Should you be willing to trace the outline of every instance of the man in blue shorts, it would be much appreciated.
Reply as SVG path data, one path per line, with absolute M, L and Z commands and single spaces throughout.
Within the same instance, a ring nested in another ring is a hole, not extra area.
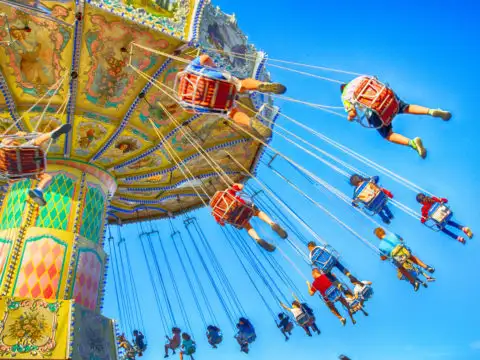
M 421 138 L 417 137 L 413 139 L 410 139 L 400 134 L 393 132 L 393 128 L 391 123 L 385 126 L 382 121 L 374 111 L 367 111 L 366 116 L 368 123 L 373 127 L 377 128 L 377 130 L 383 138 L 393 143 L 411 147 L 418 152 L 418 153 L 422 158 L 426 157 L 427 152 L 422 142 Z M 349 121 L 353 121 L 357 116 L 357 111 L 354 105 L 354 95 L 357 88 L 367 77 L 365 76 L 360 76 L 351 81 L 350 83 L 341 85 L 342 101 L 347 112 Z M 397 97 L 399 104 L 399 109 L 398 114 L 428 115 L 434 117 L 439 117 L 446 121 L 450 120 L 451 116 L 450 112 L 439 109 L 430 109 L 422 106 L 409 104 L 404 102 Z

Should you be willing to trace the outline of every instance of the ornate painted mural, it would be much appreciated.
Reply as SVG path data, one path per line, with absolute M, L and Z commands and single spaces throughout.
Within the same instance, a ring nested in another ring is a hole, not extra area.
M 246 167 L 251 169 L 259 152 L 260 145 L 248 138 L 246 134 L 233 128 L 221 116 L 193 114 L 180 107 L 175 96 L 176 76 L 187 64 L 169 56 L 174 55 L 187 60 L 198 54 L 198 49 L 186 41 L 191 39 L 208 50 L 219 66 L 240 77 L 269 78 L 264 66 L 264 54 L 257 52 L 240 29 L 234 16 L 225 15 L 208 1 L 174 0 L 87 0 L 78 9 L 71 0 L 40 1 L 42 16 L 34 17 L 18 8 L 0 5 L 0 39 L 6 42 L 0 49 L 0 85 L 4 84 L 0 97 L 0 131 L 16 132 L 15 124 L 28 131 L 50 131 L 67 122 L 73 124 L 73 132 L 51 144 L 48 155 L 52 164 L 67 158 L 105 170 L 115 178 L 119 188 L 108 209 L 109 222 L 119 218 L 127 221 L 136 219 L 138 211 L 146 215 L 145 205 L 160 218 L 170 212 L 180 212 L 202 205 L 192 186 L 199 191 L 208 179 L 210 196 L 223 183 L 203 152 L 237 180 L 243 177 L 236 164 L 225 155 L 225 148 Z M 42 209 L 34 225 L 43 228 L 72 228 L 74 215 L 67 217 L 71 192 L 79 191 L 62 176 L 45 195 L 62 209 L 49 218 Z M 100 219 L 102 210 L 109 205 L 104 196 L 91 189 L 80 194 L 84 203 L 78 212 L 79 234 L 95 242 L 104 227 L 101 221 L 86 221 L 87 218 Z M 14 184 L 5 201 L 10 203 L 12 211 L 0 217 L 0 229 L 20 226 L 17 216 L 25 209 L 21 205 L 26 198 L 25 191 L 17 191 Z M 252 110 L 247 113 L 253 117 L 263 103 L 272 100 L 258 95 L 246 95 L 239 101 Z M 59 197 L 57 188 L 67 193 Z

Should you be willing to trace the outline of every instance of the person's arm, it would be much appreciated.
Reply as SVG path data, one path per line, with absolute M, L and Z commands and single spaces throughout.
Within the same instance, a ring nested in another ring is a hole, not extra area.
M 311 283 L 309 281 L 305 282 L 307 283 L 308 291 L 310 296 L 312 296 L 316 293 L 316 289 L 312 287 Z
M 281 302 L 280 303 L 281 307 L 286 310 L 289 311 L 291 311 L 291 309 Z
M 393 193 L 392 193 L 388 190 L 384 188 L 381 188 L 382 192 L 390 198 L 392 199 L 393 197 Z

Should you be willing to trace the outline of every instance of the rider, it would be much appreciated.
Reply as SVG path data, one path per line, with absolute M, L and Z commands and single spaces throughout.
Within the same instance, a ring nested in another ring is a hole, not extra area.
M 143 351 L 145 351 L 146 347 L 144 341 L 145 337 L 144 337 L 143 333 L 137 330 L 134 330 L 133 333 L 134 339 L 134 343 L 137 349 L 138 349 L 138 353 L 141 358 Z
M 254 216 L 256 216 L 261 220 L 271 226 L 272 230 L 276 232 L 282 239 L 286 239 L 288 235 L 284 229 L 279 225 L 274 222 L 269 216 L 255 206 L 253 206 Z M 275 251 L 275 246 L 260 238 L 260 237 L 256 231 L 252 226 L 249 221 L 244 227 L 248 233 L 261 247 L 270 252 Z M 243 190 L 244 186 L 243 184 L 236 183 L 224 191 L 233 196 L 242 204 L 246 204 L 245 200 L 240 197 L 237 193 Z M 221 226 L 225 226 L 225 220 L 215 215 L 215 219 Z
M 320 254 L 324 253 L 332 258 L 334 262 L 333 267 L 336 267 L 340 271 L 346 276 L 348 277 L 352 284 L 356 285 L 360 281 L 355 277 L 354 277 L 346 267 L 341 264 L 337 257 L 336 257 L 325 247 L 317 246 L 315 242 L 312 241 L 307 244 L 310 254 L 309 256 L 313 266 L 318 268 L 322 268 L 322 264 L 317 260 Z M 331 281 L 335 283 L 335 278 L 331 277 L 328 271 L 325 275 L 329 276 Z
M 51 132 L 36 135 L 33 139 L 26 141 L 24 139 L 28 134 L 25 132 L 19 131 L 12 137 L 7 136 L 2 139 L 0 145 L 15 147 L 24 147 L 33 146 L 40 147 L 45 151 L 50 140 L 56 141 L 61 135 L 66 134 L 71 131 L 72 127 L 70 124 L 63 124 Z M 39 205 L 43 206 L 47 204 L 44 198 L 44 191 L 50 184 L 53 178 L 50 174 L 43 172 L 37 175 L 38 183 L 35 189 L 29 190 L 29 197 Z
M 290 320 L 290 319 L 286 314 L 282 313 L 278 314 L 279 321 L 281 322 L 277 323 L 277 327 L 281 329 L 282 334 L 285 336 L 285 340 L 287 341 L 289 340 L 289 336 L 287 335 L 291 335 L 291 331 L 293 330 L 293 324 Z
M 221 330 L 217 327 L 213 325 L 209 325 L 207 328 L 207 338 L 209 343 L 212 347 L 216 349 L 218 344 L 222 343 L 222 339 Z
M 356 206 L 357 201 L 364 202 L 359 197 L 360 193 L 360 189 L 364 183 L 369 181 L 378 186 L 379 178 L 378 176 L 374 176 L 369 179 L 367 179 L 357 174 L 355 174 L 350 177 L 350 184 L 355 187 L 353 198 L 354 200 L 352 204 Z M 378 213 L 384 223 L 389 224 L 391 220 L 395 217 L 389 208 L 385 203 L 382 208 Z M 388 190 L 384 188 L 380 187 L 379 188 L 384 194 L 390 198 L 393 198 L 393 194 Z
M 196 345 L 195 341 L 192 340 L 190 335 L 186 333 L 182 333 L 182 349 L 179 354 L 180 360 L 183 360 L 184 355 L 186 355 L 190 356 L 191 360 L 194 360 L 193 354 L 195 353 L 196 349 Z
M 445 198 L 438 198 L 434 196 L 430 197 L 420 192 L 416 197 L 417 202 L 423 205 L 421 211 L 422 215 L 421 222 L 424 223 L 428 220 L 429 216 L 429 212 L 432 206 L 436 203 L 448 203 L 448 200 Z M 473 237 L 473 233 L 470 228 L 461 225 L 451 220 L 448 220 L 445 225 L 451 226 L 456 228 L 460 230 L 466 234 L 470 239 Z M 444 226 L 440 228 L 442 232 L 464 244 L 466 242 L 464 237 L 458 236 Z
M 426 264 L 417 257 L 413 255 L 404 243 L 402 238 L 397 235 L 391 233 L 387 234 L 384 229 L 379 227 L 374 230 L 375 235 L 381 240 L 380 243 L 379 248 L 381 255 L 381 260 L 392 259 L 394 264 L 397 266 L 398 270 L 413 286 L 415 291 L 419 290 L 420 281 L 411 274 L 409 270 L 405 268 L 403 264 L 394 259 L 394 253 L 400 249 L 403 248 L 407 249 L 409 255 L 408 260 L 431 273 L 434 273 L 435 269 L 432 267 Z
M 249 320 L 243 317 L 241 317 L 238 324 L 236 326 L 239 332 L 235 336 L 240 346 L 241 352 L 248 354 L 249 350 L 249 344 L 256 340 L 256 335 L 255 330 L 253 326 Z
M 292 308 L 288 307 L 280 301 L 280 305 L 286 310 L 289 311 L 293 314 L 294 318 L 298 325 L 302 327 L 305 331 L 307 335 L 311 337 L 312 335 L 310 328 L 311 327 L 313 331 L 317 332 L 317 335 L 321 333 L 315 322 L 315 318 L 313 312 L 310 307 L 306 304 L 301 304 L 299 300 L 295 299 L 292 303 Z
M 316 268 L 312 269 L 312 275 L 314 279 L 313 283 L 311 285 L 307 280 L 307 284 L 309 291 L 310 296 L 313 296 L 317 291 L 319 292 L 332 313 L 339 319 L 343 326 L 346 324 L 346 319 L 341 316 L 339 312 L 335 306 L 334 302 L 339 301 L 347 310 L 351 319 L 353 324 L 357 323 L 353 317 L 353 312 L 350 307 L 347 301 L 343 296 L 339 289 L 331 282 L 327 274 Z
M 418 152 L 421 157 L 425 158 L 427 152 L 423 145 L 422 140 L 418 137 L 413 139 L 409 139 L 400 134 L 393 132 L 392 124 L 385 126 L 384 125 L 378 115 L 372 111 L 366 111 L 367 122 L 374 127 L 378 128 L 378 131 L 383 138 L 393 143 L 411 147 Z M 342 100 L 345 108 L 348 113 L 348 120 L 353 121 L 357 116 L 357 112 L 355 106 L 353 105 L 355 92 L 362 82 L 369 77 L 361 76 L 356 78 L 347 84 L 342 84 L 340 88 L 342 95 Z M 429 115 L 433 117 L 439 117 L 446 121 L 448 121 L 451 117 L 451 113 L 440 109 L 431 109 L 416 105 L 411 105 L 406 103 L 396 97 L 399 101 L 399 114 Z
M 180 346 L 181 338 L 181 329 L 177 328 L 178 327 L 173 327 L 172 330 L 172 338 L 166 336 L 166 338 L 168 342 L 165 346 L 165 354 L 164 358 L 167 358 L 169 355 L 169 350 L 172 350 L 173 354 L 176 354 L 175 350 Z
M 192 70 L 196 72 L 199 72 L 210 78 L 232 81 L 235 85 L 239 93 L 244 93 L 250 91 L 254 91 L 266 93 L 283 94 L 287 91 L 284 85 L 277 83 L 263 82 L 250 78 L 241 80 L 233 76 L 229 73 L 220 69 L 217 69 L 215 62 L 211 59 L 209 55 L 204 54 L 192 60 L 185 70 L 187 71 Z M 261 137 L 266 138 L 271 137 L 271 129 L 256 118 L 252 118 L 238 107 L 234 107 L 229 113 L 229 117 L 238 125 L 255 130 Z

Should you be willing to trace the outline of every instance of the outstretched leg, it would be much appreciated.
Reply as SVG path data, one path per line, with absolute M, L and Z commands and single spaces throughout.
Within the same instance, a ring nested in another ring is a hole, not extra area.
M 237 124 L 243 127 L 254 130 L 254 133 L 252 135 L 257 136 L 255 135 L 260 135 L 260 137 L 266 139 L 272 136 L 272 130 L 255 117 L 252 117 L 243 111 L 242 111 L 237 108 L 233 108 L 229 113 L 229 117 Z
M 180 360 L 183 360 L 183 351 L 180 351 L 179 356 Z
M 415 139 L 410 139 L 400 134 L 396 133 L 395 133 L 391 130 L 385 138 L 387 140 L 393 143 L 410 147 L 417 151 L 418 154 L 423 158 L 425 158 L 427 153 L 422 141 L 419 137 L 413 138 Z
M 356 321 L 353 316 L 353 312 L 345 298 L 342 295 L 339 299 L 340 303 L 347 309 L 349 316 L 350 317 L 353 324 L 356 324 Z
M 333 314 L 341 321 L 344 326 L 346 322 L 346 321 L 344 317 L 342 317 L 338 310 L 332 302 L 328 300 L 325 300 L 325 302 L 328 307 Z
M 273 230 L 283 239 L 287 238 L 289 236 L 288 235 L 284 229 L 282 228 L 271 219 L 267 214 L 262 211 L 259 210 L 256 216 L 263 221 L 272 227 Z
M 409 259 L 410 260 L 414 263 L 431 273 L 432 273 L 436 270 L 433 267 L 429 266 L 426 264 L 421 260 L 415 256 L 413 255 L 411 255 Z
M 384 212 L 390 220 L 394 218 L 394 216 L 392 212 L 388 206 L 386 204 L 383 209 Z
M 390 219 L 386 213 L 385 213 L 383 209 L 378 213 L 378 214 L 382 220 L 385 224 L 390 224 Z
M 422 106 L 416 105 L 409 105 L 404 108 L 404 109 L 403 113 L 407 114 L 420 115 L 429 115 L 433 117 L 439 117 L 446 121 L 450 120 L 451 116 L 450 112 L 439 109 L 430 109 Z
M 415 290 L 416 291 L 417 291 L 420 285 L 420 282 L 414 277 L 413 277 L 411 273 L 401 265 L 399 264 L 397 264 L 398 271 L 412 284 Z
M 260 238 L 260 237 L 256 231 L 249 222 L 244 227 L 247 231 L 250 237 L 252 237 L 257 243 L 259 245 L 267 251 L 269 252 L 273 252 L 276 248 L 275 246 L 271 244 Z
M 241 80 L 241 87 L 240 92 L 251 91 L 257 91 L 261 92 L 279 94 L 283 94 L 286 92 L 286 88 L 284 85 L 277 83 L 262 82 L 251 78 L 246 78 L 248 79 Z
M 35 189 L 29 190 L 28 194 L 30 198 L 40 206 L 45 206 L 46 202 L 44 196 L 44 190 L 48 187 L 51 182 L 53 178 L 51 174 L 45 173 L 43 173 L 39 175 L 38 176 L 39 181 L 36 188 Z

